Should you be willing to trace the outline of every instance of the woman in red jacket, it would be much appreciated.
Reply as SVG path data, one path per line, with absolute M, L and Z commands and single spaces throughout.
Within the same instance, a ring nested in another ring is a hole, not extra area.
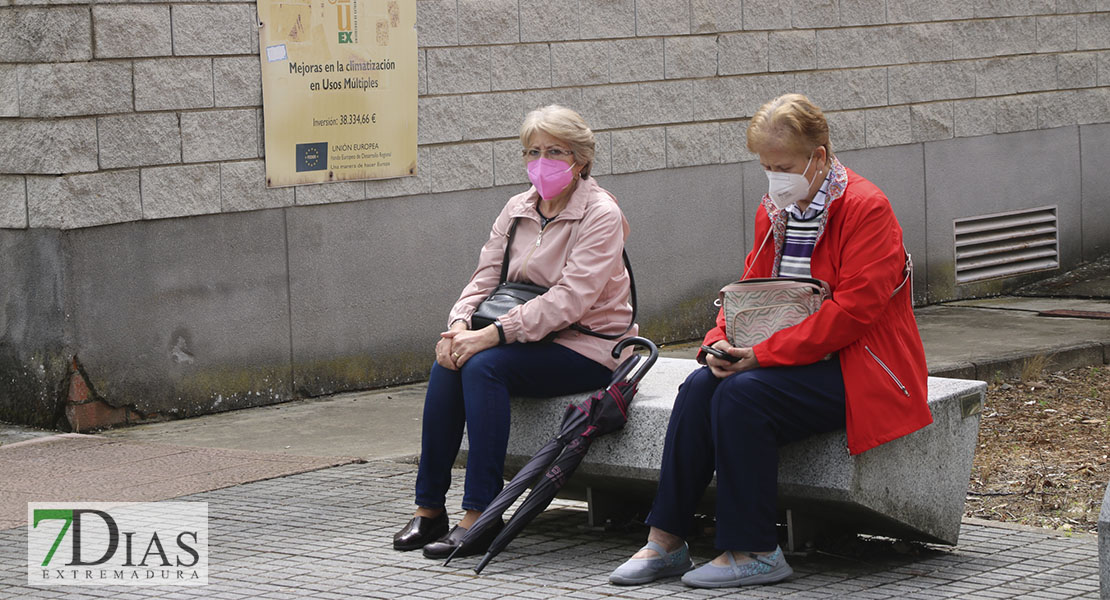
M 727 341 L 723 313 L 703 343 L 736 358 L 735 363 L 700 351 L 697 360 L 708 366 L 692 373 L 678 390 L 666 437 L 657 496 L 646 523 L 651 526 L 647 545 L 610 575 L 611 583 L 638 584 L 683 573 L 683 582 L 694 587 L 728 587 L 780 581 L 793 573 L 777 545 L 776 514 L 778 446 L 846 426 L 849 453 L 857 454 L 928 425 L 932 420 L 927 404 L 927 365 L 912 309 L 909 259 L 903 248 L 902 231 L 885 196 L 875 185 L 843 166 L 832 153 L 824 114 L 804 96 L 790 93 L 768 102 L 754 114 L 747 132 L 747 147 L 758 155 L 770 183 L 755 222 L 755 245 L 746 258 L 743 277 L 811 277 L 827 281 L 833 294 L 814 315 L 752 347 L 732 347 Z M 691 532 L 692 514 L 715 471 L 717 478 L 716 546 L 723 554 L 694 570 L 684 538 Z

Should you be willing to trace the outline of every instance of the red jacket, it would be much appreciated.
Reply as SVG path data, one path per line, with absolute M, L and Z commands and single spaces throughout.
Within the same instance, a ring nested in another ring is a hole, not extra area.
M 813 364 L 829 353 L 838 351 L 846 392 L 846 426 L 849 453 L 857 454 L 917 430 L 933 422 L 927 403 L 927 364 L 912 308 L 912 291 L 909 282 L 892 298 L 891 293 L 903 282 L 905 261 L 902 232 L 887 198 L 875 185 L 834 161 L 834 178 L 826 205 L 827 219 L 820 233 L 811 258 L 811 275 L 829 283 L 833 295 L 818 311 L 799 324 L 780 331 L 753 348 L 760 367 Z M 769 243 L 756 258 L 754 246 L 744 263 L 748 278 L 775 276 L 781 251 L 783 223 L 774 235 L 774 247 Z M 779 212 L 765 196 L 762 210 L 757 211 L 754 240 L 757 248 Z M 726 339 L 723 310 L 717 319 L 717 327 L 708 332 L 703 343 L 707 345 Z

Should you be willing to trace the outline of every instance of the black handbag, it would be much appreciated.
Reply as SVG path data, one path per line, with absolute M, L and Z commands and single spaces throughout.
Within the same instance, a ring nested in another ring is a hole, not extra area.
M 521 305 L 547 292 L 548 288 L 526 282 L 506 282 L 511 246 L 519 220 L 515 218 L 508 235 L 502 263 L 499 284 L 489 296 L 481 302 L 471 317 L 471 329 L 477 330 L 493 324 L 496 319 L 504 315 L 515 306 Z M 576 323 L 569 327 L 584 334 L 604 339 L 615 340 L 625 335 L 636 322 L 637 306 L 635 282 L 627 253 L 622 250 L 622 258 L 630 279 L 630 288 L 633 312 L 630 325 L 619 334 L 606 334 L 595 332 Z M 541 341 L 549 341 L 554 338 L 557 332 L 552 332 Z

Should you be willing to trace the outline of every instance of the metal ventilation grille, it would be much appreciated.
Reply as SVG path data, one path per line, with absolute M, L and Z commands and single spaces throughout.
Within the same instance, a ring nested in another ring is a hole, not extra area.
M 956 283 L 965 283 L 1007 277 L 1059 267 L 1059 250 L 1056 206 L 1038 208 L 954 220 L 956 270 Z

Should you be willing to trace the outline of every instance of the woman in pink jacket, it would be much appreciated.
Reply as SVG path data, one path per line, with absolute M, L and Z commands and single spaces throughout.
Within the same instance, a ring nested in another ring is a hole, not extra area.
M 418 508 L 409 523 L 394 537 L 394 549 L 405 551 L 421 548 L 427 558 L 445 558 L 453 552 L 473 522 L 500 491 L 509 430 L 509 396 L 552 397 L 597 389 L 606 386 L 618 362 L 609 355 L 614 342 L 569 329 L 573 323 L 600 334 L 637 334 L 629 302 L 630 279 L 621 257 L 629 227 L 613 196 L 589 176 L 595 152 L 594 134 L 575 111 L 552 105 L 528 113 L 521 128 L 522 153 L 533 188 L 510 199 L 494 222 L 489 238 L 481 250 L 478 267 L 448 316 L 448 328 L 438 340 L 424 407 L 421 456 L 415 491 Z M 509 231 L 516 224 L 509 255 L 507 281 L 528 282 L 549 288 L 548 292 L 509 311 L 495 323 L 476 330 L 470 327 L 472 313 L 499 283 Z M 462 507 L 466 515 L 449 531 L 444 499 L 451 482 L 451 469 L 459 449 L 465 424 L 469 447 Z M 473 548 L 470 554 L 483 553 L 501 528 L 494 527 Z M 553 343 L 542 341 L 554 333 Z

